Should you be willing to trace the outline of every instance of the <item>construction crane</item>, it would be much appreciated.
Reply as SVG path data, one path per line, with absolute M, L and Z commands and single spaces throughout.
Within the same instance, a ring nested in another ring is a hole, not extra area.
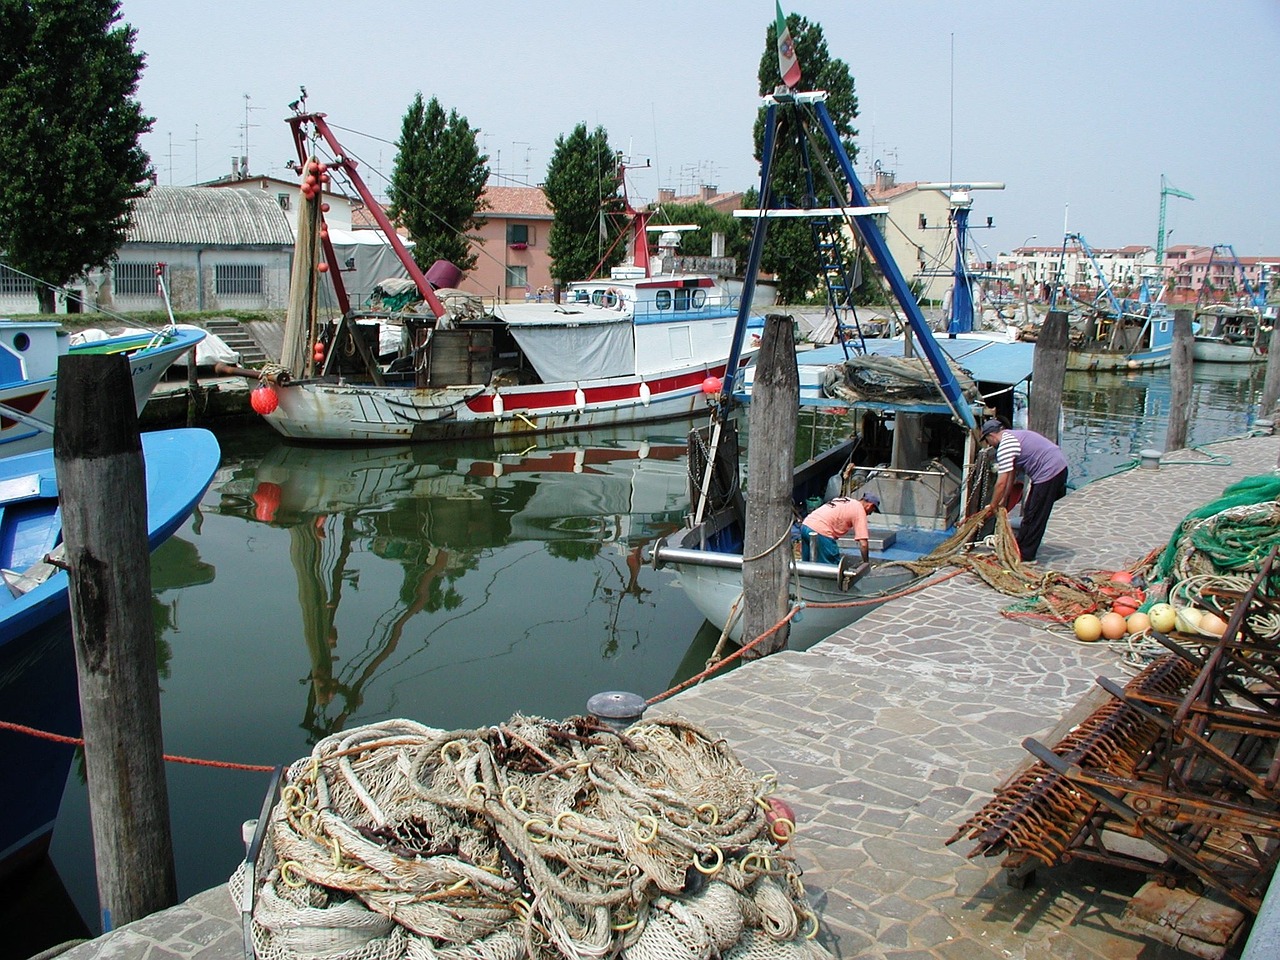
M 1166 220 L 1167 198 L 1171 196 L 1191 200 L 1195 199 L 1191 194 L 1168 185 L 1165 175 L 1161 174 L 1159 225 L 1159 229 L 1155 253 L 1155 259 L 1157 266 L 1163 264 L 1166 238 Z

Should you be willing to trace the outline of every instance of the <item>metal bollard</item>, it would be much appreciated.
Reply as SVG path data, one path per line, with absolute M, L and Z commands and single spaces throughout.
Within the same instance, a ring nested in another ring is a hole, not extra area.
M 1274 421 L 1268 418 L 1259 418 L 1254 421 L 1252 432 L 1258 436 L 1270 436 L 1274 434 Z
M 642 718 L 647 706 L 645 699 L 638 694 L 620 691 L 610 691 L 597 694 L 588 699 L 587 707 L 588 713 L 616 732 L 620 732 Z
M 1160 464 L 1160 459 L 1162 455 L 1161 451 L 1150 449 L 1144 449 L 1140 451 L 1140 468 L 1145 469 L 1158 469 Z

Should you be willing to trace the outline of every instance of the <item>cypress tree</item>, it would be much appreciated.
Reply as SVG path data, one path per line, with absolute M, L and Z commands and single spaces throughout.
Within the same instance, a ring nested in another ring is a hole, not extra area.
M 613 215 L 622 210 L 621 184 L 618 174 L 618 155 L 610 148 L 606 131 L 600 126 L 589 134 L 585 124 L 578 124 L 570 135 L 557 138 L 544 185 L 547 199 L 554 212 L 549 244 L 553 278 L 560 283 L 567 283 L 605 272 L 620 263 L 625 253 L 624 244 L 617 237 L 623 227 Z

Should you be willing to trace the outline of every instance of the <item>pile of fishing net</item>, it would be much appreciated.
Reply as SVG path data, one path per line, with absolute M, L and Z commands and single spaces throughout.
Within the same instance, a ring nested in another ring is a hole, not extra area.
M 823 373 L 822 390 L 824 396 L 852 403 L 861 401 L 898 402 L 910 400 L 946 401 L 932 369 L 921 356 L 912 358 L 865 354 L 849 357 L 842 364 L 829 365 Z M 948 357 L 948 363 L 966 398 L 973 402 L 979 399 L 978 389 L 971 375 Z
M 558 723 L 517 715 L 505 724 L 479 730 L 445 732 L 400 719 L 329 736 L 289 769 L 269 823 L 264 853 L 255 866 L 252 930 L 256 955 L 273 960 L 296 957 L 360 960 L 432 960 L 617 957 L 635 960 L 829 958 L 814 938 L 819 930 L 792 859 L 781 851 L 795 827 L 786 806 L 769 796 L 773 781 L 752 776 L 721 741 L 678 717 L 640 721 L 619 734 L 581 716 Z M 232 896 L 240 903 L 249 874 L 244 865 L 231 880 Z

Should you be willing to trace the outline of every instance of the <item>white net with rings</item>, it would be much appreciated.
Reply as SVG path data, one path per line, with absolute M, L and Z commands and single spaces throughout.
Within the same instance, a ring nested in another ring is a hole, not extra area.
M 828 958 L 818 941 L 819 925 L 785 844 L 795 830 L 788 811 L 771 798 L 773 779 L 757 777 L 739 762 L 723 741 L 680 717 L 646 719 L 617 734 L 587 716 L 556 722 L 518 715 L 492 728 L 445 732 L 402 719 L 373 724 L 329 736 L 289 768 L 267 826 L 266 848 L 258 863 L 252 922 L 255 953 L 264 960 L 300 957 L 318 960 L 495 960 L 620 957 L 630 960 L 700 960 L 767 957 Z M 246 879 L 243 868 L 230 882 L 237 901 Z

